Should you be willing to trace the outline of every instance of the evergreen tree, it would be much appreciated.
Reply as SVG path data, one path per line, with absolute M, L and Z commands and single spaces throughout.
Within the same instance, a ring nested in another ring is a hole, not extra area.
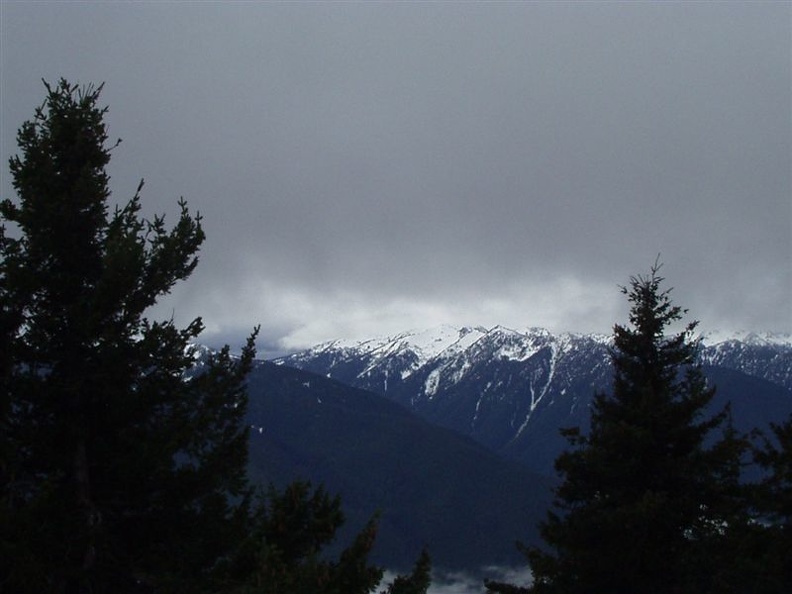
M 228 584 L 235 584 L 224 591 L 240 594 L 367 594 L 373 591 L 382 579 L 383 569 L 370 564 L 368 559 L 376 534 L 376 518 L 372 519 L 334 561 L 325 548 L 331 544 L 344 521 L 339 497 L 330 497 L 322 486 L 314 490 L 309 482 L 297 481 L 287 486 L 281 493 L 272 488 L 258 507 L 252 519 L 246 540 L 224 569 Z M 428 579 L 429 564 L 426 553 L 418 563 Z M 418 579 L 415 572 L 410 577 L 398 576 L 395 581 L 407 582 Z M 420 591 L 400 589 L 392 592 L 416 592 Z
M 576 428 L 563 431 L 573 446 L 555 461 L 563 480 L 556 492 L 555 506 L 539 529 L 550 550 L 521 546 L 529 561 L 535 581 L 530 588 L 488 582 L 488 590 L 503 594 L 530 593 L 603 594 L 699 593 L 721 591 L 723 570 L 730 560 L 724 559 L 726 533 L 746 521 L 739 490 L 739 461 L 746 443 L 727 426 L 728 410 L 707 419 L 703 411 L 714 395 L 697 363 L 698 342 L 692 337 L 696 322 L 687 325 L 681 332 L 668 336 L 665 331 L 687 312 L 672 304 L 668 290 L 663 290 L 657 263 L 648 276 L 631 277 L 630 286 L 623 289 L 631 305 L 629 328 L 616 324 L 611 355 L 614 372 L 612 394 L 596 393 L 592 407 L 591 427 L 587 436 Z M 720 439 L 711 447 L 714 429 L 724 428 Z
M 777 593 L 788 592 L 792 586 L 792 415 L 784 423 L 771 425 L 772 439 L 765 439 L 763 446 L 755 451 L 755 460 L 768 474 L 756 487 L 754 500 L 760 520 L 752 525 L 752 533 L 745 539 L 754 544 L 754 549 L 747 552 L 756 560 L 754 576 L 758 585 L 754 591 L 765 593 Z
M 406 576 L 398 576 L 383 594 L 425 594 L 431 584 L 431 559 L 427 550 L 425 548 L 416 562 L 412 572 Z
M 0 592 L 198 592 L 207 583 L 212 568 L 238 540 L 246 522 L 248 489 L 245 474 L 247 448 L 245 376 L 255 355 L 252 335 L 238 360 L 226 349 L 206 360 L 206 371 L 186 382 L 185 375 L 196 362 L 190 345 L 203 329 L 200 318 L 179 330 L 172 321 L 150 322 L 144 315 L 147 309 L 193 271 L 204 235 L 199 216 L 192 216 L 182 200 L 179 219 L 170 231 L 161 216 L 147 222 L 140 217 L 140 189 L 128 203 L 110 212 L 107 167 L 114 146 L 109 146 L 104 119 L 106 109 L 98 105 L 101 87 L 79 87 L 62 80 L 55 86 L 46 85 L 46 100 L 17 134 L 21 154 L 9 160 L 17 202 L 5 199 L 0 205 L 3 224 L 0 234 L 0 367 Z
M 760 506 L 765 512 L 773 525 L 792 531 L 792 415 L 784 423 L 770 425 L 774 440 L 765 440 L 763 447 L 755 451 L 755 457 L 760 466 L 769 471 L 768 476 L 762 481 L 760 494 L 761 502 Z
M 730 522 L 730 528 L 719 542 L 721 558 L 729 560 L 715 572 L 722 592 L 761 594 L 785 594 L 792 590 L 792 417 L 780 424 L 771 423 L 769 437 L 757 429 L 753 433 L 759 444 L 752 447 L 753 461 L 764 473 L 760 481 L 753 483 L 745 483 L 739 486 L 742 498 L 744 522 Z

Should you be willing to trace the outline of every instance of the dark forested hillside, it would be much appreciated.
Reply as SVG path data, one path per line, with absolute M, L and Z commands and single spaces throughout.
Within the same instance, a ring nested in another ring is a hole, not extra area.
M 298 477 L 324 483 L 330 491 L 342 497 L 348 530 L 358 530 L 373 513 L 382 512 L 373 558 L 394 568 L 413 563 L 416 551 L 427 545 L 437 567 L 473 568 L 496 563 L 510 563 L 520 558 L 513 544 L 516 538 L 526 538 L 525 526 L 535 526 L 548 507 L 551 495 L 548 481 L 491 452 L 467 437 L 429 424 L 401 406 L 379 396 L 314 374 L 268 363 L 260 363 L 249 375 L 249 421 L 252 427 L 250 452 L 252 480 L 282 486 Z

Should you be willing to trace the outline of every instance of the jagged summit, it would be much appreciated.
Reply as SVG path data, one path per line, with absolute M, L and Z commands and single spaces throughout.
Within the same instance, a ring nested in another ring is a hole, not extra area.
M 482 326 L 456 326 L 445 324 L 434 327 L 408 330 L 399 333 L 359 340 L 341 338 L 324 342 L 292 354 L 277 358 L 276 362 L 281 363 L 289 359 L 312 356 L 318 353 L 344 351 L 353 352 L 359 355 L 386 355 L 410 350 L 424 363 L 432 359 L 467 349 L 480 340 L 495 341 L 529 342 L 535 344 L 546 342 L 556 342 L 564 344 L 579 340 L 589 340 L 605 344 L 610 343 L 610 336 L 598 334 L 563 333 L 555 335 L 545 328 L 539 327 L 529 327 L 524 330 L 519 330 L 500 325 L 489 328 Z
M 595 392 L 609 389 L 611 379 L 610 356 L 611 336 L 567 333 L 555 334 L 543 328 L 514 329 L 506 327 L 444 326 L 360 341 L 333 341 L 274 360 L 278 364 L 299 368 L 324 375 L 353 386 L 379 393 L 405 406 L 434 423 L 460 431 L 495 450 L 521 460 L 541 460 L 533 468 L 546 473 L 563 442 L 558 437 L 558 427 L 588 424 L 590 400 Z M 723 369 L 753 377 L 776 391 L 782 411 L 792 407 L 792 344 L 782 335 L 747 333 L 703 341 L 701 361 L 714 372 L 725 396 L 742 399 L 747 409 L 756 408 L 756 386 L 733 395 L 741 381 L 730 374 L 727 386 Z
M 497 341 L 511 340 L 517 342 L 538 344 L 542 342 L 567 345 L 582 341 L 589 341 L 606 345 L 612 343 L 612 336 L 607 334 L 566 332 L 554 334 L 545 328 L 533 326 L 521 330 L 497 324 L 490 328 L 484 326 L 444 324 L 432 327 L 412 329 L 397 333 L 360 340 L 341 338 L 327 341 L 276 360 L 278 363 L 295 356 L 300 357 L 310 354 L 333 351 L 349 351 L 364 355 L 383 355 L 409 351 L 415 354 L 422 364 L 436 357 L 466 349 L 480 340 Z M 792 348 L 792 334 L 783 332 L 731 331 L 714 330 L 700 335 L 704 348 L 710 348 L 725 344 L 748 346 L 772 346 Z M 515 356 L 519 357 L 518 351 L 514 351 Z
M 716 330 L 703 334 L 702 339 L 705 345 L 710 346 L 714 346 L 725 343 L 740 343 L 753 346 L 783 346 L 792 347 L 792 333 L 765 331 L 761 332 L 744 330 L 729 332 Z
M 422 395 L 427 396 L 436 391 L 438 375 L 449 374 L 458 382 L 473 368 L 473 362 L 490 361 L 526 362 L 546 348 L 552 355 L 553 366 L 570 353 L 586 351 L 598 360 L 607 359 L 607 349 L 613 338 L 604 334 L 552 333 L 545 328 L 535 327 L 519 330 L 500 325 L 488 329 L 482 326 L 460 326 L 442 325 L 426 329 L 414 330 L 366 340 L 334 340 L 276 359 L 276 363 L 305 368 L 358 385 L 362 379 L 380 376 L 404 380 L 424 369 L 432 377 Z M 702 336 L 702 362 L 709 365 L 717 365 L 750 373 L 792 389 L 792 334 L 764 332 L 711 332 Z M 418 394 L 410 398 L 413 402 L 422 396 Z M 378 389 L 384 391 L 384 380 Z

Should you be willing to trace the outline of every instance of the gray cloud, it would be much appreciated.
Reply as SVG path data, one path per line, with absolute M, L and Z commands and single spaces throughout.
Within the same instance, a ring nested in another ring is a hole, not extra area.
M 792 330 L 792 81 L 791 7 L 784 3 L 459 3 L 296 3 L 2 4 L 2 159 L 15 152 L 14 131 L 44 97 L 39 78 L 105 82 L 111 133 L 125 138 L 112 163 L 113 188 L 118 201 L 130 197 L 139 177 L 146 177 L 146 212 L 172 212 L 180 194 L 203 213 L 209 236 L 198 271 L 157 310 L 186 318 L 203 314 L 210 336 L 230 338 L 262 322 L 270 346 L 292 347 L 342 335 L 367 335 L 442 322 L 547 326 L 554 330 L 607 331 L 626 311 L 617 287 L 647 268 L 660 252 L 677 298 L 706 327 Z M 2 170 L 2 195 L 10 192 L 7 169 Z

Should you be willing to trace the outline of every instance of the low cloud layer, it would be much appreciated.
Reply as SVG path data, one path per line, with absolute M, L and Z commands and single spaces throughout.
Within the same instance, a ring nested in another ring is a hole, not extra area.
M 295 348 L 331 338 L 375 335 L 441 322 L 606 332 L 627 312 L 619 288 L 633 274 L 646 272 L 659 253 L 675 297 L 706 328 L 792 331 L 792 83 L 792 8 L 787 3 L 495 3 L 377 4 L 53 3 L 2 3 L 1 145 L 3 165 L 15 151 L 15 130 L 44 98 L 40 78 L 104 82 L 111 136 L 124 138 L 110 165 L 115 200 L 126 200 L 145 176 L 144 211 L 175 213 L 179 195 L 203 214 L 208 237 L 197 272 L 153 313 L 185 319 L 204 316 L 208 340 L 240 341 L 254 324 L 262 324 L 265 349 Z M 5 167 L 0 186 L 4 198 L 13 193 Z

